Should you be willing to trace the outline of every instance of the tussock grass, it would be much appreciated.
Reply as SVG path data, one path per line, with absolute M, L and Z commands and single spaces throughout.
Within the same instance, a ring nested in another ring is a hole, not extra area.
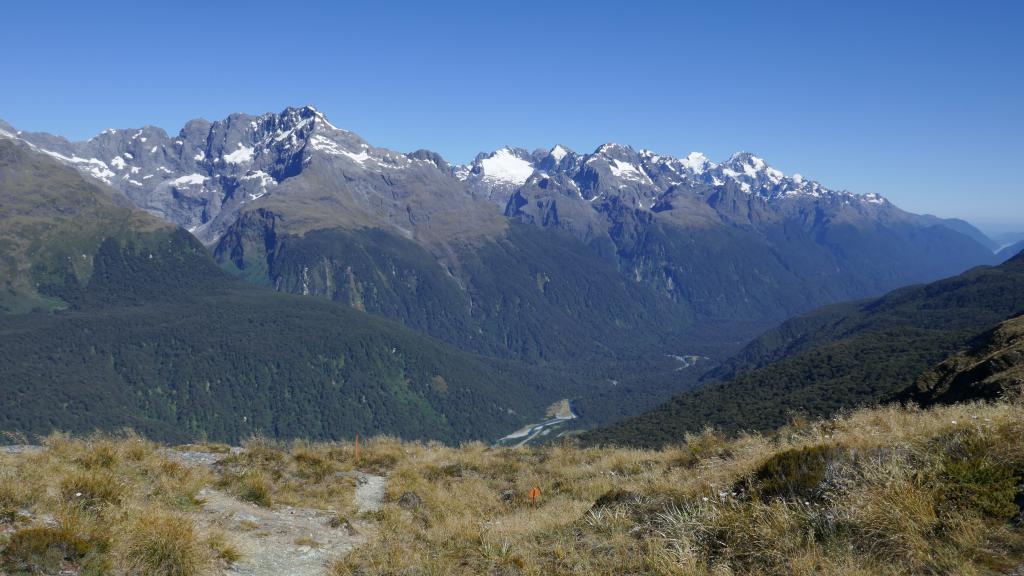
M 15 516 L 0 514 L 0 573 L 58 574 L 63 569 L 86 575 L 129 574 L 195 575 L 212 573 L 218 563 L 230 560 L 228 540 L 222 537 L 220 543 L 200 529 L 190 512 L 198 508 L 198 491 L 213 481 L 208 471 L 201 468 L 187 467 L 169 458 L 162 448 L 129 432 L 114 436 L 99 435 L 78 439 L 56 433 L 44 439 L 42 451 L 0 456 L 0 509 L 14 510 Z
M 144 574 L 156 576 L 193 576 L 209 572 L 214 559 L 214 545 L 221 546 L 223 541 L 219 539 L 212 543 L 203 541 L 192 519 L 179 513 L 150 508 L 126 511 L 126 517 L 120 524 L 120 529 L 114 539 L 113 562 L 120 574 Z
M 355 487 L 355 464 L 353 447 L 349 444 L 332 444 L 297 441 L 289 445 L 261 438 L 253 438 L 244 443 L 244 451 L 222 458 L 217 465 L 217 486 L 244 500 L 263 507 L 294 506 L 333 510 L 347 514 L 353 514 L 352 500 Z
M 545 447 L 493 448 L 477 442 L 455 447 L 374 437 L 362 443 L 357 463 L 354 443 L 282 443 L 254 437 L 239 453 L 226 447 L 188 448 L 224 456 L 209 470 L 169 459 L 163 448 L 130 434 L 77 439 L 57 434 L 46 439 L 43 452 L 0 456 L 0 513 L 0 551 L 0 572 L 50 572 L 71 564 L 86 574 L 207 574 L 241 558 L 229 535 L 197 522 L 201 489 L 214 486 L 265 507 L 303 506 L 335 511 L 323 529 L 351 526 L 356 469 L 388 475 L 385 506 L 362 519 L 374 522 L 366 544 L 330 565 L 331 575 L 446 574 L 544 575 L 639 574 L 678 575 L 825 575 L 1005 574 L 1024 562 L 1024 534 L 1019 523 L 1024 471 L 1024 403 L 1017 399 L 1000 403 L 974 403 L 923 410 L 890 406 L 854 411 L 826 421 L 797 420 L 773 433 L 726 437 L 711 430 L 681 438 L 677 444 L 657 451 L 622 448 L 580 448 L 567 443 Z M 316 547 L 316 532 L 295 540 L 294 545 Z M 259 523 L 242 523 L 239 529 L 258 534 Z M 542 492 L 535 504 L 527 495 L 534 486 Z
M 839 574 L 999 574 L 1024 562 L 1024 536 L 1013 522 L 1024 463 L 1024 411 L 1020 403 L 967 404 L 924 411 L 893 406 L 862 410 L 821 422 L 798 420 L 772 434 L 727 438 L 711 430 L 681 438 L 679 444 L 658 451 L 562 446 L 492 449 L 475 443 L 454 448 L 412 443 L 390 449 L 388 503 L 379 514 L 378 537 L 333 566 L 333 575 L 436 574 Z M 400 505 L 404 494 L 414 493 L 422 503 L 413 508 Z M 526 495 L 533 485 L 542 489 L 540 501 L 533 507 Z

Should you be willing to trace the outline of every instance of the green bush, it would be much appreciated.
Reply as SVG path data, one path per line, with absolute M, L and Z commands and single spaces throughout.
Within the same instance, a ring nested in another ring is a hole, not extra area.
M 739 489 L 763 500 L 778 498 L 812 499 L 816 498 L 818 489 L 824 479 L 829 464 L 841 456 L 843 449 L 836 446 L 818 445 L 781 452 L 771 457 L 754 472 L 752 478 L 740 482 Z
M 973 455 L 967 457 L 945 457 L 942 464 L 938 500 L 942 505 L 973 510 L 995 519 L 1008 520 L 1016 516 L 1019 511 L 1017 500 L 1021 475 L 1010 467 L 983 456 Z

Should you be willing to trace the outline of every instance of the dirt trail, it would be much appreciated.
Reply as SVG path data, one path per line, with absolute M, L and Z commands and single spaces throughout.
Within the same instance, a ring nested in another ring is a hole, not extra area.
M 383 477 L 364 473 L 360 473 L 357 482 L 354 499 L 359 513 L 372 512 L 379 510 L 383 503 L 386 485 L 386 479 Z
M 287 507 L 263 508 L 208 486 L 197 494 L 203 502 L 202 510 L 194 512 L 198 525 L 223 530 L 241 554 L 241 559 L 227 568 L 224 574 L 242 576 L 323 576 L 332 560 L 342 557 L 355 547 L 365 542 L 375 527 L 371 518 L 337 522 L 337 513 L 329 510 Z M 387 480 L 383 477 L 362 472 L 347 472 L 344 476 L 355 476 L 357 483 L 353 503 L 360 514 L 377 511 L 383 504 Z M 227 454 L 222 454 L 166 449 L 164 455 L 187 466 L 214 468 Z M 40 452 L 43 447 L 27 445 L 0 446 L 0 453 L 13 455 Z M 241 452 L 242 448 L 232 448 L 231 453 Z
M 224 529 L 243 557 L 227 569 L 225 573 L 242 576 L 275 576 L 279 575 L 310 576 L 324 574 L 329 561 L 344 555 L 354 547 L 365 542 L 365 532 L 368 527 L 362 523 L 333 527 L 329 524 L 335 514 L 328 511 L 298 508 L 265 509 L 240 500 L 217 490 L 205 489 L 198 495 L 205 501 L 199 522 Z
M 368 534 L 372 532 L 373 523 L 363 520 L 331 524 L 338 514 L 328 510 L 286 507 L 267 509 L 238 499 L 220 490 L 205 488 L 198 495 L 205 502 L 197 520 L 202 524 L 224 530 L 243 556 L 226 570 L 225 574 L 243 576 L 319 576 L 325 574 L 330 561 L 342 557 L 355 547 L 365 542 Z M 385 493 L 386 478 L 379 476 L 358 472 L 354 503 L 360 513 L 376 511 L 382 506 Z M 170 456 L 183 463 L 196 466 L 214 466 L 223 455 L 172 451 Z

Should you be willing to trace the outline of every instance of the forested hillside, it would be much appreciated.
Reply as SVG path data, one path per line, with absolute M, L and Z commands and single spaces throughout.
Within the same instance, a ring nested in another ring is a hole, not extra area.
M 257 432 L 283 437 L 342 438 L 375 432 L 448 441 L 497 437 L 511 431 L 564 395 L 582 392 L 561 373 L 555 386 L 548 373 L 482 359 L 385 320 L 323 300 L 287 295 L 250 285 L 222 271 L 194 236 L 118 204 L 116 194 L 48 158 L 10 141 L 0 141 L 0 191 L 18 201 L 5 202 L 0 209 L 9 241 L 1 246 L 6 269 L 16 271 L 6 293 L 13 312 L 34 301 L 38 311 L 3 315 L 0 324 L 0 429 L 41 434 L 57 429 L 81 432 L 130 426 L 155 438 L 181 440 L 206 437 L 232 442 Z
M 706 377 L 713 382 L 686 393 L 649 412 L 614 425 L 586 433 L 583 437 L 588 444 L 609 442 L 651 446 L 679 440 L 684 434 L 710 426 L 728 431 L 769 429 L 784 424 L 795 414 L 824 418 L 846 408 L 878 402 L 895 396 L 915 382 L 921 373 L 968 344 L 981 332 L 1024 310 L 1024 254 L 996 267 L 980 267 L 956 277 L 926 285 L 898 290 L 878 299 L 829 307 L 787 322 L 754 341 L 741 352 Z M 580 412 L 586 414 L 586 402 L 579 403 Z

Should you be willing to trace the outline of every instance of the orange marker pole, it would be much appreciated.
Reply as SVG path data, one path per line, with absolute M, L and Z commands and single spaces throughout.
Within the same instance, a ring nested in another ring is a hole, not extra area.
M 354 458 L 357 465 L 360 460 L 360 449 L 359 434 L 357 433 L 355 437 Z
M 528 495 L 534 508 L 537 506 L 537 501 L 541 494 L 541 490 L 535 485 L 528 493 Z

